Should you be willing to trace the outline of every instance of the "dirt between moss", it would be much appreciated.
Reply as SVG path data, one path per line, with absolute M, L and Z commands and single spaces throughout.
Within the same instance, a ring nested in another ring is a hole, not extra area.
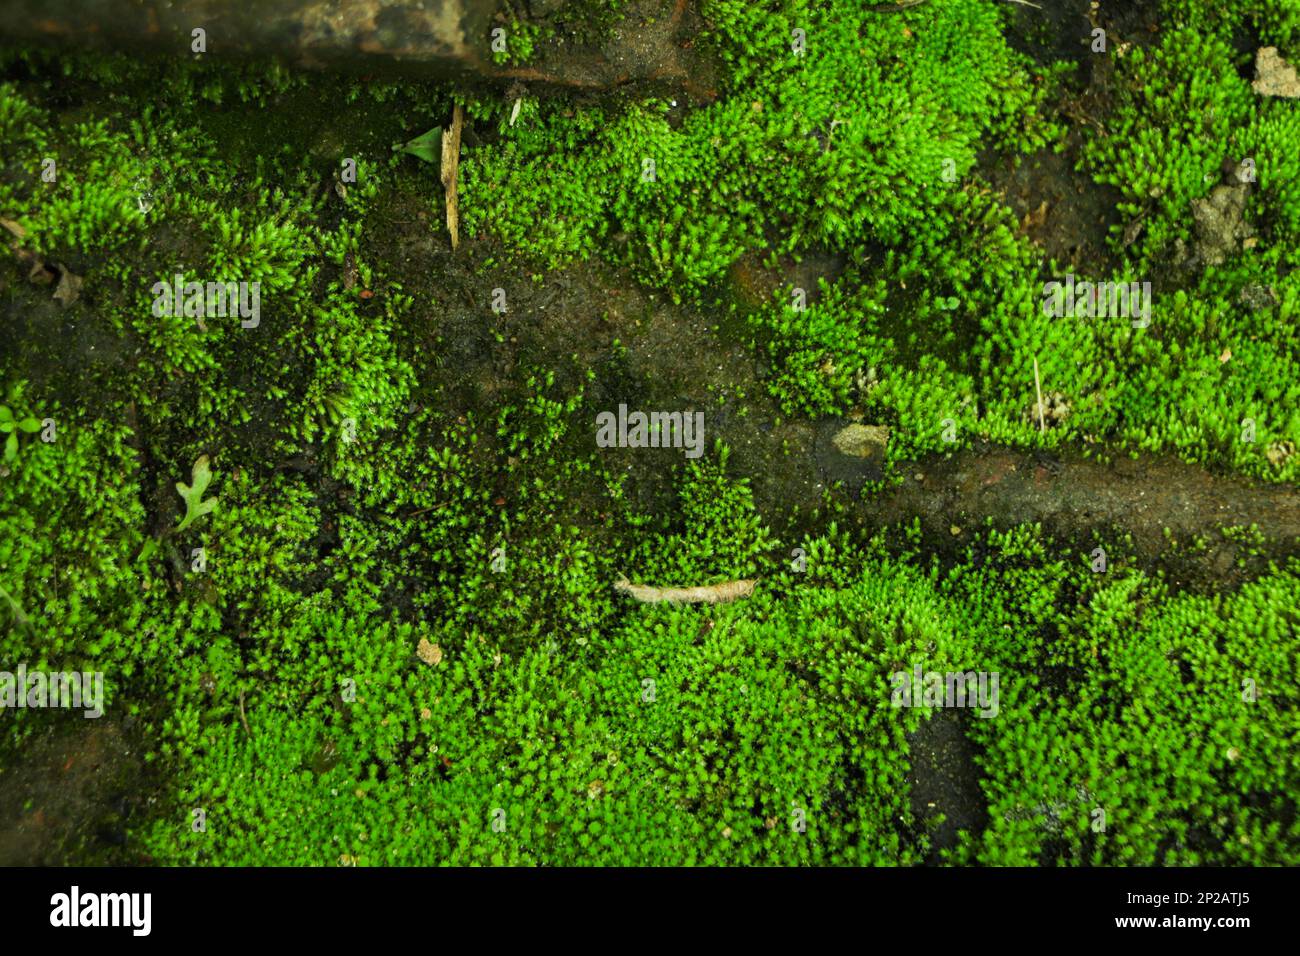
M 1094 533 L 1129 536 L 1136 556 L 1172 572 L 1174 585 L 1229 584 L 1239 582 L 1270 558 L 1280 559 L 1300 552 L 1300 495 L 1294 487 L 1262 484 L 1233 476 L 1224 476 L 1168 456 L 1143 455 L 1106 462 L 1069 453 L 1060 456 L 982 445 L 948 456 L 937 456 L 909 465 L 913 470 L 901 485 L 881 496 L 863 499 L 858 510 L 867 522 L 882 525 L 918 517 L 927 540 L 947 538 L 964 546 L 977 528 L 990 519 L 997 527 L 1040 521 L 1049 532 L 1090 552 Z M 1260 552 L 1223 534 L 1222 529 L 1257 527 Z
M 627 474 L 629 499 L 640 512 L 674 514 L 678 483 L 688 460 L 680 448 L 596 448 L 596 415 L 625 403 L 630 411 L 704 411 L 706 455 L 721 441 L 730 448 L 729 472 L 749 479 L 760 514 L 782 539 L 821 530 L 831 505 L 866 532 L 920 518 L 926 549 L 959 556 L 980 526 L 1038 522 L 1063 540 L 1090 552 L 1095 534 L 1115 542 L 1127 534 L 1138 560 L 1173 570 L 1175 582 L 1220 586 L 1262 566 L 1245 545 L 1222 537 L 1220 528 L 1257 525 L 1262 557 L 1282 558 L 1300 552 L 1300 491 L 1226 475 L 1167 456 L 1127 457 L 1118 449 L 1068 449 L 1049 455 L 985 444 L 896 466 L 903 482 L 881 488 L 879 466 L 839 453 L 832 440 L 848 420 L 784 417 L 764 385 L 766 363 L 747 343 L 744 323 L 728 316 L 724 301 L 704 308 L 676 304 L 639 284 L 625 271 L 595 261 L 549 271 L 505 258 L 496 243 L 467 238 L 454 255 L 429 208 L 430 183 L 412 176 L 385 198 L 379 220 L 387 227 L 371 237 L 383 272 L 415 295 L 416 305 L 398 333 L 400 351 L 423 371 L 417 402 L 433 405 L 443 421 L 472 412 L 478 420 L 517 398 L 529 370 L 554 370 L 558 394 L 585 386 L 586 400 L 566 439 L 571 454 L 597 454 L 612 472 Z M 8 262 L 1 272 L 11 290 L 0 316 L 17 341 L 42 341 L 28 334 L 34 308 L 54 311 L 65 326 L 97 330 L 92 352 L 69 349 L 64 338 L 50 355 L 37 348 L 25 353 L 25 378 L 52 387 L 69 403 L 106 385 L 137 350 L 138 343 L 118 340 L 94 319 L 95 264 L 86 269 L 89 294 L 67 311 L 49 305 L 48 292 L 21 282 Z M 215 437 L 216 451 L 226 448 L 246 466 L 270 471 L 284 463 L 252 460 L 260 443 L 241 433 Z M 609 511 L 601 486 L 573 489 L 575 515 Z M 505 288 L 510 308 L 498 316 L 488 308 L 493 287 Z M 178 436 L 152 434 L 152 440 L 169 446 Z M 305 456 L 319 473 L 319 459 L 309 448 Z M 1198 534 L 1207 540 L 1200 549 L 1188 550 Z M 370 303 L 382 309 L 382 290 Z
M 0 766 L 0 866 L 127 864 L 143 862 L 128 851 L 129 827 L 148 811 L 160 782 L 145 767 L 139 742 L 133 739 L 133 719 L 78 720 L 72 724 L 50 720 Z
M 472 264 L 495 252 L 471 241 L 453 258 L 442 240 L 402 243 L 402 285 L 441 285 L 443 292 L 416 317 L 425 355 L 442 353 L 438 376 L 455 396 L 448 413 L 502 402 L 525 366 L 555 369 L 557 382 L 576 385 L 587 368 L 597 375 L 586 387 L 585 420 L 572 422 L 574 451 L 597 453 L 611 470 L 628 474 L 631 501 L 646 512 L 673 513 L 685 453 L 673 448 L 596 448 L 596 415 L 625 403 L 630 411 L 705 411 L 705 446 L 711 454 L 719 440 L 730 449 L 729 472 L 750 481 L 756 505 L 770 526 L 781 536 L 820 529 L 829 503 L 839 503 L 864 530 L 920 519 L 929 546 L 945 552 L 964 549 L 974 531 L 990 519 L 997 526 L 1040 521 L 1051 533 L 1091 550 L 1095 533 L 1114 541 L 1127 534 L 1138 559 L 1171 568 L 1185 584 L 1234 580 L 1250 548 L 1222 537 L 1221 528 L 1257 526 L 1263 556 L 1278 558 L 1300 552 L 1300 494 L 1294 486 L 1273 485 L 1221 473 L 1166 455 L 1128 455 L 1115 449 L 1065 449 L 1052 455 L 982 443 L 958 451 L 897 464 L 902 483 L 874 491 L 883 475 L 874 464 L 839 453 L 832 439 L 848 422 L 842 419 L 807 420 L 783 416 L 763 384 L 764 363 L 744 341 L 743 324 L 716 319 L 725 309 L 678 305 L 640 286 L 622 271 L 594 262 L 546 273 L 541 283 L 505 279 L 511 310 L 502 316 L 484 315 L 488 287 L 500 280 L 477 274 Z M 1190 549 L 1198 534 L 1206 539 L 1204 548 Z M 515 265 L 513 275 L 530 271 Z

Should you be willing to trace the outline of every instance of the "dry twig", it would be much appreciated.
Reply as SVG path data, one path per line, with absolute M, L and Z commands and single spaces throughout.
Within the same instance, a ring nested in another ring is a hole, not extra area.
M 451 127 L 442 136 L 441 179 L 446 191 L 446 224 L 449 231 L 453 250 L 458 247 L 458 204 L 457 185 L 461 138 L 463 123 L 463 111 L 461 105 L 457 103 L 454 107 Z
M 729 603 L 752 594 L 756 581 L 752 579 L 735 580 L 707 586 L 680 588 L 658 588 L 647 585 L 630 583 L 626 578 L 620 578 L 615 584 L 615 589 L 642 603 L 703 603 L 712 604 Z
M 1045 432 L 1044 407 L 1038 365 L 1036 356 L 1033 361 L 1034 367 L 1036 392 L 1037 394 L 1037 407 L 1040 426 L 1040 433 Z
M 245 692 L 241 689 L 239 696 L 239 714 L 241 722 L 247 734 L 251 737 L 251 730 L 248 723 L 245 710 Z

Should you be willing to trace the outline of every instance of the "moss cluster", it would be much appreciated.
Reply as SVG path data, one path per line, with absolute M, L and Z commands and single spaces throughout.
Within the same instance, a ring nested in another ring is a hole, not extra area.
M 831 252 L 848 266 L 794 301 L 790 282 L 748 316 L 756 347 L 773 361 L 769 386 L 789 414 L 837 414 L 856 407 L 895 428 L 894 459 L 987 440 L 1030 446 L 1076 444 L 1168 451 L 1279 482 L 1295 481 L 1300 458 L 1285 452 L 1300 440 L 1295 346 L 1290 327 L 1300 123 L 1291 101 L 1258 97 L 1239 71 L 1249 59 L 1233 43 L 1245 29 L 1279 44 L 1289 40 L 1295 15 L 1287 5 L 1223 16 L 1168 3 L 1169 23 L 1149 50 L 1124 43 L 1091 55 L 1115 60 L 1115 106 L 1102 122 L 1086 126 L 1081 162 L 1087 175 L 1122 192 L 1108 270 L 1079 281 L 1150 284 L 1149 314 L 1136 329 L 1126 316 L 1051 316 L 1044 309 L 1044 286 L 1079 270 L 1048 259 L 991 193 L 976 149 L 994 149 L 1009 164 L 1036 150 L 1064 148 L 1064 126 L 1052 113 L 1053 98 L 1069 96 L 1087 65 L 1065 62 L 1039 66 L 1011 49 L 996 5 L 947 0 L 892 15 L 813 4 L 706 3 L 711 41 L 731 72 L 719 101 L 683 115 L 657 98 L 621 107 L 534 103 L 512 127 L 502 106 L 484 116 L 501 141 L 466 158 L 464 222 L 550 264 L 601 254 L 671 294 L 729 309 L 727 274 L 747 253 L 775 265 L 779 257 Z M 1222 181 L 1221 167 L 1247 159 L 1258 176 L 1245 201 L 1245 222 L 1259 233 L 1220 263 L 1195 260 L 1195 210 Z M 1035 416 L 1035 359 L 1042 387 L 1063 409 L 1044 435 Z
M 1286 3 L 1236 15 L 1170 1 L 1170 26 L 1147 47 L 1116 55 L 1111 135 L 1084 133 L 1080 172 L 1122 195 L 1106 278 L 1155 284 L 1151 325 L 1045 316 L 1042 285 L 1070 267 L 1049 261 L 988 184 L 993 164 L 1069 147 L 1055 104 L 1082 80 L 1069 64 L 1037 64 L 1008 41 L 1009 5 L 939 0 L 885 15 L 859 4 L 712 0 L 701 7 L 725 81 L 716 102 L 687 110 L 663 96 L 614 102 L 526 97 L 512 125 L 512 101 L 440 87 L 306 79 L 271 66 L 173 65 L 7 51 L 0 58 L 0 237 L 16 254 L 0 270 L 13 292 L 0 305 L 0 419 L 23 433 L 0 469 L 0 669 L 104 671 L 112 720 L 129 714 L 163 790 L 130 824 L 128 861 L 218 864 L 1258 864 L 1300 860 L 1296 637 L 1300 568 L 1238 531 L 1259 572 L 1234 592 L 1208 595 L 1176 586 L 1109 534 L 1107 572 L 1091 568 L 1087 549 L 1032 526 L 981 528 L 942 548 L 914 527 L 864 530 L 832 507 L 795 532 L 758 508 L 754 488 L 724 443 L 670 476 L 676 500 L 660 508 L 624 460 L 592 448 L 591 420 L 627 383 L 619 353 L 597 368 L 498 351 L 509 339 L 485 304 L 494 286 L 599 256 L 659 293 L 737 317 L 782 413 L 799 419 L 854 411 L 892 426 L 889 462 L 987 439 L 1029 447 L 1175 451 L 1208 465 L 1288 483 L 1300 474 L 1295 307 L 1297 107 L 1258 100 L 1238 71 L 1243 33 L 1289 45 L 1297 25 Z M 391 147 L 444 121 L 455 97 L 475 134 L 462 159 L 461 260 L 419 253 L 444 241 L 437 173 Z M 1213 265 L 1195 262 L 1197 211 L 1221 184 L 1222 161 L 1252 156 L 1259 174 L 1243 208 L 1256 238 Z M 930 732 L 955 719 L 977 808 L 951 840 L 920 794 Z M 999 675 L 997 717 L 893 704 L 894 676 L 914 669 Z M 261 323 L 156 313 L 152 287 L 181 280 L 260 283 Z M 663 586 L 758 578 L 753 596 L 721 606 L 637 605 L 610 587 L 620 576 Z M 732 294 L 739 272 L 792 267 L 797 259 L 838 263 L 797 304 L 788 281 L 754 307 Z M 20 766 L 23 740 L 69 719 L 58 710 L 5 713 L 0 778 Z M 66 309 L 26 279 L 31 258 L 87 279 Z M 1034 362 L 1062 411 L 1043 432 L 1034 418 Z M 444 270 L 430 280 L 406 268 L 411 256 Z

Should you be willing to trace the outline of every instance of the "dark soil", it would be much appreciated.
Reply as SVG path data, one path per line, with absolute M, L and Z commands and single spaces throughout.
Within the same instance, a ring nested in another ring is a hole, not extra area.
M 0 866 L 61 865 L 73 861 L 84 864 L 136 862 L 127 853 L 127 829 L 133 818 L 144 816 L 154 793 L 140 754 L 126 723 L 106 717 L 54 723 L 27 739 L 20 753 L 9 757 L 0 768 Z
M 911 770 L 908 776 L 911 807 L 919 826 L 930 832 L 931 848 L 926 863 L 931 864 L 941 863 L 943 851 L 956 847 L 959 831 L 979 833 L 986 822 L 985 799 L 979 787 L 979 770 L 975 763 L 976 748 L 967 739 L 962 725 L 965 720 L 976 719 L 952 709 L 938 709 L 918 730 L 908 736 L 911 758 Z

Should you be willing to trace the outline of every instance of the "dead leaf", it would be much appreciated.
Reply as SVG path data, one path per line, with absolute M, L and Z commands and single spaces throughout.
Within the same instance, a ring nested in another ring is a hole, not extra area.
M 83 284 L 83 279 L 73 273 L 63 264 L 59 262 L 58 267 L 60 278 L 52 297 L 66 308 L 79 298 L 81 288 Z
M 435 666 L 439 664 L 443 657 L 443 653 L 439 645 L 431 642 L 426 638 L 421 638 L 417 647 L 417 656 L 425 663 L 431 666 Z
M 1041 228 L 1045 223 L 1048 207 L 1048 203 L 1044 199 L 1036 209 L 1026 212 L 1020 223 L 1020 232 L 1025 233 L 1032 229 Z
M 1145 221 L 1146 211 L 1144 210 L 1139 216 L 1127 224 L 1124 230 L 1123 237 L 1123 246 L 1127 247 L 1136 241 L 1145 227 Z
M 47 264 L 31 254 L 22 250 L 18 250 L 19 257 L 25 262 L 30 261 L 32 265 L 28 275 L 28 280 L 38 285 L 50 285 L 54 280 L 57 272 Z
M 1232 358 L 1232 353 L 1229 348 L 1225 348 L 1219 357 L 1219 363 L 1225 363 Z
M 54 271 L 40 257 L 24 248 L 20 242 L 16 241 L 8 243 L 8 248 L 16 257 L 21 265 L 29 266 L 28 279 L 38 284 L 47 284 L 54 279 Z M 17 239 L 23 239 L 26 235 L 25 229 L 15 221 L 0 217 L 0 228 L 4 229 Z

